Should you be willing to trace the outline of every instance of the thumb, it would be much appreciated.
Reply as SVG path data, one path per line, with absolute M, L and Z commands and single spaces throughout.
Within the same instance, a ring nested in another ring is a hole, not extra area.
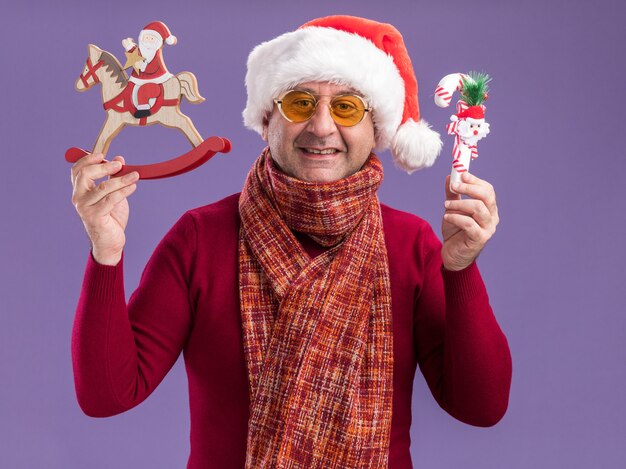
M 120 168 L 120 170 L 113 174 L 109 175 L 109 179 L 110 179 L 120 172 L 125 164 L 125 160 L 123 156 L 120 155 L 113 157 L 111 161 L 118 161 L 122 164 L 122 168 Z
M 125 160 L 123 156 L 120 155 L 113 157 L 112 161 L 119 161 L 123 164 L 121 165 L 125 165 Z

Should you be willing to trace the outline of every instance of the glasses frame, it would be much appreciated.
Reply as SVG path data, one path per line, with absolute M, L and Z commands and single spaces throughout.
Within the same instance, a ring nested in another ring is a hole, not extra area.
M 281 115 L 289 122 L 294 123 L 300 123 L 309 121 L 316 113 L 319 102 L 319 98 L 307 91 L 294 89 L 290 89 L 281 94 L 278 98 L 274 98 L 274 102 L 277 106 Z M 362 122 L 368 112 L 372 111 L 365 99 L 359 95 L 354 93 L 345 93 L 338 95 L 317 95 L 320 97 L 328 96 L 332 98 L 328 106 L 331 117 L 336 124 L 343 127 L 353 127 Z M 287 116 L 283 110 L 282 105 L 284 99 L 290 92 L 297 92 L 310 95 L 314 102 L 314 110 L 308 118 L 302 121 L 294 121 Z M 364 112 L 360 119 L 352 125 L 345 125 L 337 122 L 336 117 L 333 113 L 331 104 L 336 98 L 347 97 L 345 96 L 355 97 L 363 104 Z

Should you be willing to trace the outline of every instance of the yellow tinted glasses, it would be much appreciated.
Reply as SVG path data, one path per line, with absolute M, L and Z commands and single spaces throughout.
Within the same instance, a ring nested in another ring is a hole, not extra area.
M 309 120 L 314 114 L 319 102 L 315 96 L 308 92 L 296 90 L 290 90 L 285 92 L 282 96 L 274 100 L 282 116 L 290 122 L 299 123 Z M 371 110 L 360 96 L 352 94 L 346 94 L 333 97 L 329 104 L 330 112 L 332 118 L 336 124 L 347 127 L 351 127 L 361 122 L 367 112 Z

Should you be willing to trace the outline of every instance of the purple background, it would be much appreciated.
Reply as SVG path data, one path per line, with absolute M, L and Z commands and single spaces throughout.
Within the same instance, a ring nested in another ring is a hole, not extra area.
M 132 2 L 3 2 L 0 24 L 3 116 L 0 126 L 2 165 L 0 189 L 2 202 L 0 308 L 0 468 L 176 468 L 185 466 L 188 450 L 188 409 L 186 379 L 180 361 L 152 396 L 137 408 L 108 420 L 84 417 L 75 401 L 70 356 L 70 332 L 89 244 L 70 200 L 69 165 L 62 160 L 68 146 L 91 147 L 103 121 L 99 88 L 80 95 L 72 87 L 85 62 L 87 43 L 94 43 L 122 58 L 121 38 L 135 37 L 147 22 L 162 18 L 180 40 L 176 47 L 166 47 L 165 56 L 170 71 L 190 70 L 196 73 L 205 104 L 181 106 L 204 136 L 227 136 L 235 143 L 231 155 L 217 157 L 193 173 L 167 180 L 141 182 L 132 199 L 126 258 L 126 292 L 131 293 L 155 244 L 184 211 L 239 191 L 248 168 L 263 146 L 259 137 L 241 126 L 241 112 L 245 103 L 245 57 L 254 45 L 294 28 L 311 18 L 336 13 L 356 14 L 395 24 L 403 33 L 420 83 L 421 114 L 443 134 L 451 111 L 435 108 L 431 98 L 438 80 L 452 71 L 486 70 L 494 77 L 487 115 L 493 131 L 480 145 L 480 158 L 472 164 L 472 171 L 496 185 L 502 222 L 479 262 L 499 321 L 509 339 L 515 365 L 509 412 L 495 428 L 479 429 L 457 422 L 437 407 L 418 371 L 415 382 L 412 436 L 413 463 L 419 468 L 617 468 L 625 462 L 626 321 L 624 307 L 624 260 L 623 132 L 626 10 L 622 2 L 603 0 L 578 5 L 574 2 L 401 1 L 366 3 L 362 1 L 321 2 L 150 2 L 151 8 Z M 382 155 L 387 171 L 380 198 L 389 205 L 418 214 L 438 228 L 443 206 L 443 180 L 450 167 L 452 138 L 444 135 L 445 147 L 434 168 L 408 176 L 393 168 L 388 152 Z M 113 143 L 109 156 L 120 153 L 136 163 L 158 162 L 183 152 L 189 147 L 181 133 L 160 127 L 125 129 Z

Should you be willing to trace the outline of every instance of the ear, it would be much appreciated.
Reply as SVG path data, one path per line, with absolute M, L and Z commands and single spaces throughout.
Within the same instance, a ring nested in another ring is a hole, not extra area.
M 100 57 L 102 53 L 102 49 L 92 44 L 88 44 L 88 53 L 91 60 L 94 64 Z
M 267 115 L 263 118 L 262 125 L 262 131 L 261 135 L 262 139 L 266 142 L 268 142 L 268 135 L 269 119 Z

